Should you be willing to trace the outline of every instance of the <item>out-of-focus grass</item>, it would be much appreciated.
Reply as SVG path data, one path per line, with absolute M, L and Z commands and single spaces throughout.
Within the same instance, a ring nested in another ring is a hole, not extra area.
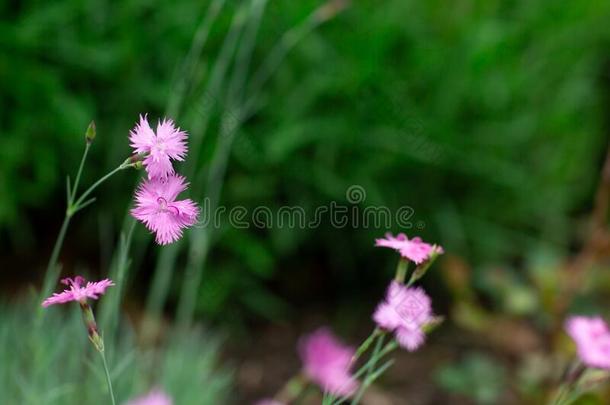
M 588 0 L 563 4 L 542 0 L 518 3 L 502 1 L 465 1 L 454 9 L 439 1 L 391 0 L 380 2 L 358 1 L 340 17 L 306 37 L 292 52 L 261 94 L 259 111 L 240 127 L 221 167 L 226 181 L 217 196 L 226 206 L 269 206 L 275 213 L 281 205 L 299 205 L 309 213 L 331 201 L 346 204 L 345 190 L 355 183 L 366 189 L 365 205 L 410 206 L 416 211 L 410 232 L 419 234 L 474 264 L 469 281 L 479 294 L 501 300 L 493 311 L 529 314 L 537 310 L 521 268 L 514 268 L 519 293 L 484 279 L 488 263 L 521 262 L 540 249 L 563 258 L 577 240 L 581 213 L 588 211 L 607 136 L 608 64 L 610 3 Z M 253 74 L 283 33 L 300 23 L 320 2 L 272 1 L 266 7 L 252 54 L 250 75 L 242 75 L 234 53 L 227 52 L 226 77 L 210 88 L 211 75 L 223 63 L 222 52 L 235 17 L 252 3 L 226 2 L 213 24 L 206 46 L 185 74 L 181 64 L 206 16 L 209 3 L 128 0 L 112 7 L 102 1 L 84 4 L 75 0 L 59 0 L 47 3 L 31 1 L 1 4 L 0 45 L 0 237 L 15 261 L 47 246 L 59 225 L 64 175 L 77 167 L 82 131 L 92 117 L 98 122 L 98 137 L 82 181 L 91 181 L 128 154 L 127 132 L 140 112 L 149 112 L 152 119 L 169 110 L 184 129 L 204 138 L 189 156 L 199 156 L 191 181 L 198 198 L 209 195 L 210 168 L 222 147 L 222 120 L 227 116 L 231 76 L 249 90 Z M 237 229 L 226 226 L 203 243 L 211 248 L 197 299 L 197 310 L 227 321 L 239 321 L 242 314 L 277 318 L 285 314 L 283 302 L 266 289 L 277 279 L 284 280 L 283 296 L 312 300 L 360 301 L 371 297 L 370 286 L 386 279 L 384 256 L 372 253 L 372 239 L 387 229 L 336 229 L 326 222 L 316 229 Z M 126 176 L 104 187 L 96 204 L 98 214 L 78 217 L 69 232 L 67 251 L 84 251 L 108 264 L 109 249 L 94 246 L 110 246 L 126 207 L 135 176 Z M 193 268 L 201 270 L 200 240 L 187 237 L 166 266 L 175 279 L 168 292 L 175 299 L 190 252 L 197 252 Z M 144 234 L 136 229 L 134 269 L 154 268 L 157 257 L 147 249 Z M 169 103 L 179 82 L 187 83 L 179 109 Z M 308 273 L 322 268 L 324 281 L 315 280 L 316 297 Z M 138 279 L 150 280 L 149 271 L 139 270 Z
M 109 404 L 109 400 L 104 373 L 99 357 L 88 340 L 78 304 L 47 308 L 40 335 L 32 336 L 32 307 L 28 305 L 18 306 L 0 305 L 0 345 L 3 349 L 0 371 L 0 398 L 3 405 L 53 405 Z M 127 324 L 123 324 L 116 339 L 106 336 L 106 351 L 118 404 L 124 403 L 130 398 L 145 393 L 153 387 L 159 387 L 171 394 L 176 404 L 215 405 L 226 402 L 230 381 L 229 369 L 219 367 L 218 361 L 220 340 L 206 333 L 195 331 L 170 338 L 164 343 L 144 348 L 137 343 L 132 329 Z

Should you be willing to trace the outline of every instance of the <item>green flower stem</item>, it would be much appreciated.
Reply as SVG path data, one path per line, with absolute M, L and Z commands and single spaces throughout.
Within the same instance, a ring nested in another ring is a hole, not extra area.
M 40 302 L 49 295 L 58 280 L 60 271 L 58 265 L 59 254 L 63 245 L 68 227 L 72 216 L 78 211 L 93 202 L 93 200 L 84 201 L 86 197 L 98 187 L 98 186 L 118 172 L 127 168 L 135 166 L 137 162 L 133 162 L 131 158 L 126 159 L 122 164 L 98 180 L 91 186 L 75 201 L 77 189 L 90 146 L 87 142 L 81 161 L 73 187 L 71 189 L 68 180 L 68 196 L 67 207 L 64 219 L 57 238 L 54 245 L 51 256 L 48 263 L 39 299 Z M 38 311 L 38 318 L 40 318 L 43 312 L 41 306 Z
M 360 401 L 370 383 L 369 381 L 374 371 L 375 366 L 381 357 L 380 353 L 382 349 L 383 341 L 386 334 L 382 334 L 377 337 L 375 347 L 371 356 L 364 379 L 352 402 L 352 405 L 357 405 Z
M 379 328 L 375 328 L 373 331 L 357 349 L 352 359 L 352 364 L 354 364 L 369 348 L 373 342 L 378 336 L 385 335 L 385 332 Z M 401 257 L 397 265 L 395 275 L 395 279 L 397 282 L 404 283 L 404 282 L 408 268 L 408 261 Z
M 106 380 L 110 397 L 111 397 L 111 401 L 112 405 L 116 405 L 115 397 L 114 394 L 110 375 L 105 355 L 104 351 L 102 350 L 103 351 L 98 351 L 100 354 L 105 372 Z
M 84 301 L 79 302 L 81 309 L 85 326 L 86 326 L 89 339 L 98 353 L 100 354 L 102 361 L 105 373 L 109 394 L 111 398 L 112 405 L 116 405 L 110 374 L 105 355 L 105 347 L 103 339 L 99 332 L 95 317 L 90 305 L 89 305 L 85 299 Z
M 84 151 L 79 167 L 71 192 L 69 195 L 70 196 L 69 201 L 70 205 L 73 201 L 76 195 L 80 179 L 89 150 L 91 146 L 91 143 L 87 142 L 86 143 Z
M 365 353 L 376 338 L 380 335 L 384 333 L 380 328 L 375 328 L 373 331 L 364 341 L 357 349 L 351 360 L 352 365 Z
M 395 280 L 400 283 L 404 283 L 406 276 L 406 275 L 408 268 L 408 260 L 402 257 L 401 257 L 397 266 L 396 272 L 395 275 Z
M 429 258 L 423 263 L 416 267 L 411 276 L 406 286 L 408 287 L 413 286 L 414 282 L 422 278 L 426 273 L 430 267 L 436 260 L 440 254 L 440 251 L 438 247 L 434 246 Z
M 552 405 L 566 405 L 572 403 L 580 394 L 580 392 L 575 392 L 574 388 L 576 387 L 584 374 L 586 370 L 586 366 L 579 361 L 577 361 L 566 374 L 564 378 L 564 381 L 561 385 L 555 397 L 552 401 Z
M 53 287 L 56 283 L 59 276 L 59 267 L 57 264 L 59 256 L 71 218 L 70 216 L 66 215 L 63 222 L 53 248 L 51 256 L 48 262 L 42 289 L 38 302 L 42 302 L 46 296 L 48 296 Z M 42 314 L 42 307 L 39 307 L 38 311 L 39 315 Z
M 104 176 L 98 180 L 92 185 L 80 196 L 76 202 L 72 204 L 68 207 L 66 215 L 72 216 L 72 215 L 85 206 L 88 205 L 88 202 L 84 202 L 87 197 L 100 185 L 111 177 L 118 172 L 127 168 L 136 166 L 136 162 L 132 162 L 132 158 L 127 158 L 123 163 Z

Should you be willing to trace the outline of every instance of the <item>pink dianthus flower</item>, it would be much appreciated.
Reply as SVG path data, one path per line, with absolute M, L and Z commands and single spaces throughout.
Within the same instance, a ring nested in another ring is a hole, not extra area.
M 298 346 L 303 365 L 304 373 L 324 390 L 334 395 L 351 396 L 356 390 L 358 386 L 357 380 L 350 373 L 351 360 L 356 351 L 352 348 L 344 345 L 326 328 L 322 328 L 301 339 Z
M 378 326 L 389 331 L 394 331 L 398 342 L 401 346 L 409 351 L 413 351 L 420 347 L 425 341 L 425 334 L 422 327 L 432 319 L 432 314 L 431 301 L 429 297 L 421 287 L 409 288 L 393 280 L 387 290 L 386 298 L 378 306 L 372 317 Z
M 187 151 L 187 145 L 186 143 L 187 133 L 174 126 L 174 122 L 170 119 L 165 119 L 159 122 L 155 133 L 150 126 L 146 116 L 140 115 L 140 121 L 130 132 L 130 144 L 134 149 L 135 153 L 147 155 L 143 162 L 149 178 L 154 178 L 158 177 L 163 178 L 174 173 L 174 171 L 171 160 L 183 161 Z
M 176 196 L 187 188 L 184 177 L 177 175 L 171 175 L 166 178 L 155 178 L 143 181 L 135 194 L 136 206 L 131 211 L 131 215 L 142 222 L 148 229 L 156 234 L 156 243 L 163 245 L 172 243 L 181 237 L 184 228 L 190 227 L 196 223 L 199 213 L 199 207 L 190 199 L 176 201 Z
M 442 253 L 443 249 L 438 246 L 431 245 L 422 241 L 422 239 L 418 237 L 409 240 L 405 234 L 401 233 L 394 237 L 391 233 L 387 233 L 384 238 L 376 239 L 375 246 L 391 248 L 399 252 L 401 256 L 412 261 L 417 264 L 419 264 L 428 259 L 432 253 L 436 248 L 438 253 Z
M 62 284 L 69 286 L 69 288 L 60 293 L 55 293 L 50 297 L 43 301 L 42 306 L 47 307 L 51 305 L 67 303 L 73 301 L 84 302 L 88 299 L 98 299 L 100 295 L 104 294 L 106 289 L 114 284 L 111 279 L 106 279 L 96 282 L 87 282 L 82 276 L 77 276 L 73 278 L 65 278 L 61 280 Z
M 607 325 L 602 318 L 598 316 L 594 317 L 574 316 L 567 319 L 565 326 L 566 331 L 576 343 L 578 356 L 583 363 L 590 367 L 604 369 L 610 369 L 610 331 Z

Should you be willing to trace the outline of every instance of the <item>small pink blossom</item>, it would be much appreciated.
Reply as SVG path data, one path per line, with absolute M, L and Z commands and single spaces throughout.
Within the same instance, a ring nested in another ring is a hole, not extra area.
M 149 178 L 161 177 L 162 178 L 174 173 L 174 171 L 171 160 L 182 161 L 187 153 L 187 145 L 186 143 L 187 133 L 174 126 L 174 122 L 170 119 L 165 119 L 159 122 L 155 134 L 149 124 L 146 116 L 140 115 L 140 121 L 130 132 L 130 144 L 134 149 L 135 153 L 147 155 L 143 162 L 148 174 Z
M 321 328 L 300 340 L 298 348 L 304 367 L 304 373 L 314 382 L 319 385 L 322 389 L 335 395 L 348 396 L 352 395 L 356 390 L 358 386 L 357 380 L 350 373 L 351 360 L 356 351 L 353 348 L 343 345 L 332 333 L 328 328 Z
M 98 299 L 100 295 L 104 294 L 106 289 L 114 284 L 110 279 L 106 279 L 96 282 L 87 282 L 82 276 L 77 276 L 73 278 L 65 278 L 61 280 L 62 284 L 69 286 L 69 288 L 60 293 L 55 293 L 50 297 L 45 300 L 42 304 L 43 307 L 47 307 L 51 305 L 67 303 L 68 302 L 75 301 L 82 302 L 88 299 Z
M 389 331 L 395 331 L 395 335 L 397 340 L 400 345 L 409 351 L 413 351 L 420 347 L 425 341 L 425 334 L 422 327 L 432 319 L 432 315 L 431 300 L 422 288 L 409 288 L 393 280 L 388 288 L 385 300 L 380 303 L 374 313 L 373 318 L 378 326 Z
M 391 248 L 399 252 L 401 256 L 412 261 L 417 264 L 419 264 L 428 259 L 429 257 L 435 249 L 439 253 L 443 253 L 442 247 L 433 245 L 423 242 L 421 238 L 417 237 L 409 240 L 405 234 L 401 233 L 394 237 L 391 233 L 387 233 L 383 239 L 376 239 L 375 246 Z
M 255 405 L 285 405 L 285 404 L 276 400 L 272 399 L 264 399 L 255 403 Z
M 134 399 L 130 400 L 126 405 L 172 405 L 173 403 L 172 399 L 168 395 L 162 391 L 158 389 L 152 389 L 149 393 Z
M 176 196 L 187 188 L 184 177 L 177 175 L 171 175 L 166 178 L 155 178 L 143 181 L 135 194 L 136 206 L 131 211 L 132 216 L 144 223 L 147 228 L 156 234 L 156 243 L 163 245 L 171 243 L 182 237 L 183 229 L 196 224 L 199 213 L 199 207 L 190 199 L 176 201 Z
M 594 317 L 574 316 L 567 319 L 565 326 L 566 331 L 576 343 L 578 355 L 581 361 L 586 365 L 595 368 L 606 369 L 610 369 L 610 331 L 607 325 L 602 318 L 598 316 Z

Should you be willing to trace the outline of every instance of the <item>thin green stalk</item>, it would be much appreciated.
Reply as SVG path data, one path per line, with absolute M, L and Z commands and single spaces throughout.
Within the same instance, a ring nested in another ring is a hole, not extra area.
M 370 364 L 367 370 L 364 380 L 354 398 L 352 405 L 356 405 L 360 402 L 368 385 L 364 383 L 370 378 L 373 372 L 374 368 L 376 364 L 380 358 L 380 352 L 382 348 L 384 338 L 383 334 L 378 337 L 376 342 L 375 347 L 371 356 Z
M 48 263 L 39 300 L 37 302 L 42 302 L 46 296 L 48 296 L 53 287 L 56 283 L 59 276 L 59 267 L 57 263 L 58 262 L 59 254 L 61 250 L 71 218 L 71 216 L 65 215 L 64 219 L 57 238 L 54 245 L 51 256 Z M 42 314 L 42 307 L 39 307 L 38 312 Z
M 59 276 L 59 269 L 57 265 L 60 253 L 70 221 L 72 215 L 69 212 L 70 208 L 73 204 L 83 169 L 91 144 L 90 142 L 86 141 L 85 146 L 76 175 L 74 184 L 71 188 L 69 178 L 67 180 L 67 192 L 66 211 L 63 222 L 53 248 L 46 270 L 39 301 L 40 303 L 50 293 Z M 40 307 L 38 310 L 38 318 L 43 313 Z
M 75 201 L 76 193 L 81 174 L 90 144 L 86 145 L 73 188 L 67 193 L 69 197 L 67 203 L 66 213 L 48 263 L 39 299 L 40 302 L 49 295 L 58 280 L 60 272 L 57 264 L 71 218 L 77 212 L 91 203 L 92 200 L 85 201 L 83 200 L 101 184 L 119 171 L 135 165 L 129 158 L 116 168 L 98 180 L 91 186 Z M 41 306 L 38 310 L 38 319 L 43 314 Z
M 577 387 L 579 382 L 585 373 L 587 368 L 579 361 L 575 361 L 565 375 L 564 381 L 561 385 L 557 394 L 553 401 L 553 405 L 563 405 L 572 403 L 581 393 L 577 391 L 573 388 Z
M 376 358 L 371 357 L 364 365 L 353 374 L 354 379 L 361 379 L 362 375 L 369 372 L 373 367 L 375 362 L 379 361 L 381 359 L 389 353 L 396 349 L 398 345 L 395 340 L 390 340 L 379 352 Z M 336 400 L 331 398 L 330 404 L 336 405 L 340 405 L 346 402 L 350 398 L 346 397 L 343 397 Z M 326 393 L 324 397 L 329 397 Z
M 86 197 L 90 195 L 96 188 L 118 172 L 127 168 L 136 166 L 132 161 L 131 158 L 127 158 L 123 163 L 99 179 L 88 188 L 76 201 L 72 206 L 68 208 L 68 215 L 72 215 L 84 207 L 83 203 Z
M 396 272 L 395 275 L 395 280 L 400 283 L 404 283 L 406 276 L 406 275 L 408 268 L 408 260 L 402 257 L 401 257 L 397 266 Z
M 383 333 L 383 331 L 379 328 L 375 328 L 373 331 L 357 349 L 353 357 L 352 358 L 351 363 L 354 364 L 368 349 L 372 343 L 379 335 Z
M 112 405 L 116 405 L 115 397 L 114 394 L 110 375 L 105 355 L 104 351 L 97 351 L 99 352 L 102 359 L 103 364 L 105 372 L 106 380 L 108 388 L 109 394 L 111 398 Z
M 417 281 L 423 277 L 431 266 L 436 260 L 438 258 L 442 251 L 438 246 L 434 245 L 432 252 L 427 260 L 416 267 L 411 276 L 406 286 L 410 287 Z
M 91 146 L 91 142 L 86 142 L 86 144 L 82 158 L 77 173 L 69 200 L 70 204 L 73 202 L 76 195 L 80 179 L 88 153 L 89 150 Z

